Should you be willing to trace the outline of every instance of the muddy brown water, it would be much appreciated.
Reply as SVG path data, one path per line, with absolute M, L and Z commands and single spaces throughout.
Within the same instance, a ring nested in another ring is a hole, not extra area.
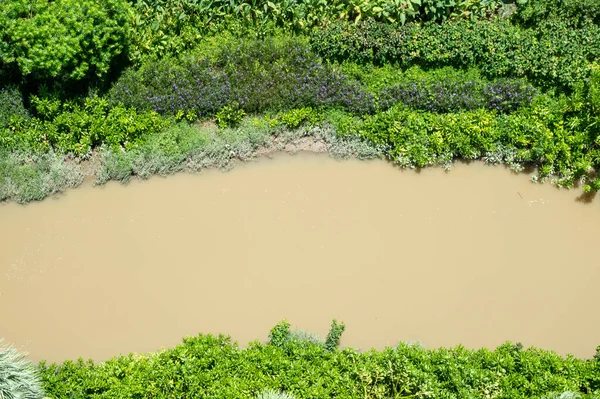
M 29 353 L 33 360 L 59 361 L 81 357 L 102 360 L 123 353 L 153 351 L 178 344 L 183 336 L 224 332 L 243 345 L 254 339 L 265 340 L 271 327 L 285 318 L 298 328 L 325 335 L 333 317 L 346 322 L 343 345 L 366 349 L 417 341 L 428 347 L 464 345 L 470 348 L 495 347 L 507 340 L 590 358 L 600 343 L 599 283 L 600 269 L 595 252 L 600 234 L 600 205 L 577 203 L 578 190 L 562 191 L 547 185 L 532 184 L 526 176 L 483 164 L 457 165 L 449 174 L 439 169 L 400 171 L 383 162 L 337 161 L 315 154 L 283 155 L 238 167 L 227 174 L 218 171 L 133 182 L 127 186 L 82 187 L 60 197 L 24 206 L 9 204 L 0 205 L 0 337 Z

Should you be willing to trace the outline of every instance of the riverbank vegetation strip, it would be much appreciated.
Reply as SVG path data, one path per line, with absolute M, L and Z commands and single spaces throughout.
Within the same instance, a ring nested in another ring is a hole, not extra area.
M 441 1 L 425 0 L 269 0 L 11 0 L 0 5 L 0 201 L 36 201 L 80 184 L 89 175 L 98 183 L 212 167 L 226 167 L 269 151 L 311 148 L 341 157 L 385 158 L 403 167 L 420 168 L 437 164 L 449 167 L 456 158 L 507 164 L 518 170 L 529 164 L 537 168 L 536 178 L 567 187 L 579 185 L 590 194 L 600 189 L 600 8 L 595 0 Z M 600 391 L 600 359 L 563 358 L 551 352 L 507 344 L 493 351 L 458 348 L 430 350 L 406 344 L 380 351 L 339 350 L 326 341 L 289 338 L 289 324 L 276 326 L 269 342 L 240 349 L 227 338 L 199 335 L 172 349 L 153 354 L 124 356 L 99 364 L 82 361 L 38 366 L 46 391 L 53 397 L 251 397 L 284 391 L 297 397 L 366 397 L 501 398 L 571 397 Z
M 506 343 L 494 350 L 469 350 L 462 347 L 447 349 L 426 349 L 418 344 L 401 343 L 381 351 L 374 350 L 363 352 L 348 348 L 341 350 L 338 345 L 345 326 L 334 320 L 326 340 L 305 332 L 292 330 L 289 322 L 283 321 L 273 328 L 266 343 L 253 342 L 246 348 L 240 348 L 226 336 L 201 335 L 184 339 L 181 345 L 157 353 L 123 356 L 101 363 L 81 360 L 49 365 L 42 362 L 38 367 L 49 396 L 58 398 L 67 397 L 76 398 L 151 397 L 155 398 L 186 397 L 253 398 L 268 390 L 278 393 L 284 392 L 297 398 L 524 398 L 594 397 L 592 393 L 600 391 L 600 346 L 595 357 L 587 360 L 559 356 L 552 352 L 532 348 L 526 349 L 519 344 Z
M 356 2 L 350 0 L 286 2 L 282 1 L 112 0 L 100 3 L 93 0 L 13 1 L 0 9 L 0 201 L 29 202 L 79 185 L 88 174 L 98 183 L 173 172 L 230 164 L 226 151 L 230 137 L 246 137 L 246 148 L 229 151 L 242 159 L 266 141 L 276 140 L 283 130 L 325 131 L 341 144 L 348 140 L 401 166 L 417 168 L 438 164 L 450 167 L 454 159 L 480 159 L 521 169 L 525 164 L 537 167 L 536 179 L 551 180 L 564 188 L 579 185 L 590 194 L 599 189 L 600 103 L 600 34 L 598 5 L 592 0 L 521 0 L 517 2 L 434 2 L 427 0 L 383 0 Z

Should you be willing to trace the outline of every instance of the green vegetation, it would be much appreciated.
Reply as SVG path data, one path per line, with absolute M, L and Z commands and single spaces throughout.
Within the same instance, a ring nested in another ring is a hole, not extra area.
M 0 398 L 7 399 L 41 399 L 45 396 L 40 379 L 34 365 L 27 361 L 24 354 L 20 353 L 12 347 L 8 347 L 0 341 Z
M 131 33 L 130 29 L 131 9 L 126 0 L 108 0 L 100 2 L 89 0 L 33 0 L 13 0 L 4 3 L 0 9 L 0 61 L 3 69 L 23 79 L 56 79 L 60 85 L 69 80 L 81 81 L 82 79 L 101 78 L 108 74 L 116 65 L 120 56 L 127 55 Z
M 245 349 L 240 348 L 226 336 L 201 335 L 184 339 L 182 343 L 174 348 L 151 354 L 131 354 L 96 364 L 82 359 L 49 365 L 42 362 L 39 368 L 47 394 L 56 398 L 134 398 L 138 397 L 167 398 L 179 397 L 258 398 L 486 398 L 510 399 L 598 397 L 600 390 L 600 346 L 595 358 L 585 360 L 560 356 L 552 352 L 533 348 L 525 349 L 519 344 L 506 343 L 494 350 L 469 350 L 460 346 L 449 349 L 426 349 L 418 345 L 403 343 L 380 351 L 372 350 L 364 352 L 349 348 L 339 349 L 337 343 L 345 326 L 334 321 L 326 341 L 306 333 L 291 330 L 289 322 L 283 321 L 272 329 L 267 343 L 253 342 Z
M 355 24 L 340 22 L 330 24 L 314 31 L 311 36 L 311 45 L 316 52 L 327 59 L 339 61 L 349 60 L 364 64 L 392 64 L 402 69 L 417 65 L 429 68 L 448 66 L 459 68 L 477 67 L 485 77 L 492 78 L 505 76 L 514 77 L 525 77 L 538 86 L 548 89 L 552 88 L 569 89 L 588 76 L 591 62 L 600 57 L 600 27 L 595 24 L 587 24 L 580 28 L 572 28 L 570 21 L 556 20 L 546 20 L 532 28 L 524 28 L 503 19 L 495 20 L 464 21 L 420 24 L 412 23 L 399 27 L 370 20 Z
M 568 187 L 580 185 L 586 193 L 600 190 L 600 10 L 597 0 L 441 1 L 437 0 L 11 0 L 0 5 L 0 201 L 29 202 L 77 186 L 90 174 L 96 183 L 211 168 L 227 168 L 270 151 L 313 149 L 338 157 L 385 158 L 402 167 L 421 168 L 436 164 L 450 167 L 455 158 L 505 164 L 517 170 L 534 165 L 537 178 Z M 266 344 L 256 342 L 242 350 L 227 337 L 204 335 L 185 339 L 182 345 L 159 353 L 119 357 L 100 364 L 82 360 L 38 367 L 49 396 L 57 398 L 111 397 L 382 398 L 589 398 L 600 393 L 600 349 L 595 358 L 584 360 L 508 343 L 493 351 L 458 348 L 430 350 L 402 343 L 391 349 L 363 352 L 338 347 L 345 325 L 334 321 L 326 339 L 292 329 L 285 321 L 273 328 Z M 42 393 L 31 370 L 12 349 L 0 350 L 0 398 L 40 397 Z
M 84 1 L 14 0 L 0 8 L 0 122 L 0 200 L 32 201 L 80 184 L 85 175 L 93 175 L 97 183 L 171 173 L 182 170 L 196 171 L 208 167 L 229 167 L 235 159 L 247 159 L 284 142 L 289 144 L 304 138 L 320 141 L 333 156 L 384 157 L 402 166 L 419 168 L 435 164 L 450 166 L 454 158 L 477 159 L 521 169 L 527 164 L 537 168 L 537 178 L 568 187 L 579 185 L 588 193 L 600 189 L 598 177 L 600 134 L 600 12 L 595 0 L 441 1 L 425 0 L 272 0 L 136 0 Z

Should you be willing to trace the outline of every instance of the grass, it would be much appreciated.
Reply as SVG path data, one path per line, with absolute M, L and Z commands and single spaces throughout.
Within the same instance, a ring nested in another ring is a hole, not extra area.
M 125 151 L 107 147 L 100 147 L 93 156 L 95 165 L 92 170 L 96 184 L 100 185 L 112 180 L 126 184 L 133 177 L 145 179 L 155 175 L 167 175 L 183 171 L 192 173 L 212 168 L 229 169 L 238 161 L 248 161 L 268 152 L 283 151 L 294 152 L 304 150 L 328 151 L 332 157 L 340 159 L 351 158 L 367 159 L 383 157 L 383 151 L 357 136 L 345 136 L 336 134 L 336 129 L 330 121 L 317 124 L 305 124 L 295 128 L 289 128 L 282 124 L 273 124 L 269 116 L 247 116 L 238 127 L 221 129 L 209 122 L 191 124 L 186 122 L 172 123 L 169 128 L 151 136 L 135 147 Z M 26 150 L 12 151 L 0 150 L 0 201 L 14 201 L 20 203 L 41 200 L 52 195 L 80 185 L 84 181 L 85 174 L 80 162 L 67 156 L 53 152 L 37 154 Z
M 26 203 L 31 201 L 40 200 L 46 197 L 80 185 L 84 177 L 79 168 L 74 162 L 69 162 L 65 157 L 52 152 L 40 154 L 28 153 L 24 151 L 10 152 L 0 150 L 0 201 L 15 201 L 19 203 Z
M 101 168 L 96 177 L 96 184 L 102 184 L 113 179 L 126 184 L 133 175 L 144 179 L 154 175 L 166 175 L 182 171 L 195 172 L 211 168 L 230 169 L 236 161 L 248 161 L 268 152 L 281 151 L 293 152 L 310 148 L 311 143 L 320 143 L 323 151 L 328 151 L 332 157 L 341 159 L 355 157 L 361 159 L 380 158 L 384 155 L 382 151 L 357 136 L 347 137 L 337 135 L 333 126 L 326 123 L 312 126 L 304 126 L 294 129 L 278 126 L 270 126 L 268 119 L 254 116 L 245 118 L 239 127 L 222 129 L 210 124 L 196 124 L 192 125 L 182 122 L 152 137 L 139 147 L 127 152 L 117 151 L 107 148 L 101 151 Z

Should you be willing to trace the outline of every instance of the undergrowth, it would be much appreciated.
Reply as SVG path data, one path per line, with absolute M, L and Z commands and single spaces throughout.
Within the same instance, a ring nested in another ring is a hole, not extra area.
M 337 346 L 344 324 L 333 322 L 329 335 L 332 346 L 310 334 L 294 332 L 285 320 L 273 328 L 266 343 L 251 342 L 247 348 L 241 348 L 227 336 L 201 335 L 185 338 L 179 346 L 156 353 L 120 356 L 99 364 L 81 359 L 57 364 L 40 363 L 39 369 L 49 396 L 59 398 L 80 398 L 92 396 L 99 398 L 127 397 L 173 398 L 177 397 L 218 398 L 328 398 L 351 399 L 421 398 L 450 399 L 475 398 L 516 399 L 546 398 L 551 399 L 592 398 L 600 393 L 600 346 L 596 358 L 578 359 L 571 356 L 562 357 L 553 352 L 506 342 L 494 350 L 483 349 L 471 350 L 463 347 L 432 349 L 405 343 L 379 350 L 360 351 L 352 348 L 341 349 Z

